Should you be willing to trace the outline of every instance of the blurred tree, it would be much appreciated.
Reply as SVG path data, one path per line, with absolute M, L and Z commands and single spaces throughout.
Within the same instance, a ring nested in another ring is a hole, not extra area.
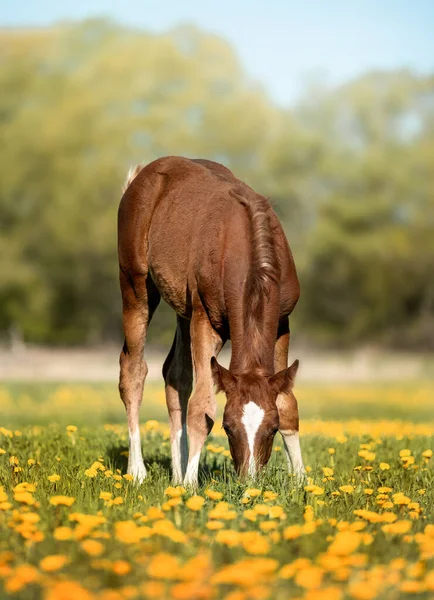
M 434 239 L 430 233 L 434 224 L 434 207 L 432 158 L 434 154 L 434 78 L 418 78 L 406 72 L 374 74 L 361 79 L 331 95 L 327 104 L 335 109 L 328 113 L 328 126 L 332 132 L 329 147 L 330 164 L 324 182 L 327 193 L 318 206 L 316 225 L 310 233 L 306 251 L 310 263 L 304 266 L 304 301 L 301 311 L 306 325 L 314 320 L 317 333 L 340 342 L 371 339 L 400 345 L 419 344 L 432 345 L 434 337 L 434 297 L 430 274 L 434 264 Z
M 2 254 L 0 301 L 0 326 L 4 331 L 15 324 L 28 340 L 71 343 L 96 341 L 119 334 L 120 325 L 120 298 L 117 280 L 116 237 L 116 215 L 123 180 L 130 165 L 148 161 L 165 154 L 205 156 L 229 163 L 244 176 L 253 170 L 274 109 L 268 105 L 264 94 L 246 81 L 230 48 L 218 38 L 204 35 L 193 28 L 179 28 L 167 35 L 155 36 L 120 28 L 109 22 L 99 20 L 34 32 L 20 31 L 2 33 L 0 43 L 5 58 L 0 65 L 0 82 L 5 93 L 0 99 L 0 157 L 4 174 L 1 194 Z M 157 330 L 166 328 L 167 311 L 157 322 Z
M 434 153 L 434 78 L 403 72 L 371 74 L 335 91 L 311 86 L 298 106 L 284 111 L 273 105 L 262 90 L 246 78 L 230 46 L 222 40 L 191 27 L 180 27 L 160 36 L 124 28 L 102 19 L 38 30 L 12 30 L 0 32 L 0 158 L 3 172 L 0 194 L 0 332 L 20 331 L 27 341 L 55 343 L 92 343 L 120 337 L 120 297 L 117 278 L 116 215 L 123 180 L 130 165 L 168 154 L 207 157 L 224 163 L 259 191 L 270 197 L 288 232 L 302 280 L 302 298 L 295 316 L 308 336 L 331 343 L 347 343 L 370 339 L 399 344 L 432 344 L 434 329 L 434 291 L 430 276 L 434 262 L 433 222 L 434 208 L 432 157 Z M 158 310 L 151 332 L 155 341 L 167 340 L 172 334 L 173 314 L 164 308 Z

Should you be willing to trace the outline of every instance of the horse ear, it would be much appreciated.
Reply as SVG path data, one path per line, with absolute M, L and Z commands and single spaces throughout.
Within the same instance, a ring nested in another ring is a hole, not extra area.
M 277 394 L 284 393 L 289 393 L 292 389 L 294 385 L 295 377 L 298 370 L 299 365 L 299 361 L 297 358 L 291 366 L 277 373 L 269 378 L 269 382 L 272 388 Z
M 221 391 L 227 392 L 229 390 L 235 385 L 235 377 L 231 374 L 229 370 L 220 365 L 217 361 L 215 357 L 211 357 L 211 370 L 214 383 L 217 389 L 217 393 Z

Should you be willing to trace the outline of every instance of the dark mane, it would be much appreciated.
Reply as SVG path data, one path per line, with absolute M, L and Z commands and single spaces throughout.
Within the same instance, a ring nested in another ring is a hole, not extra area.
M 269 217 L 269 204 L 265 197 L 258 195 L 246 185 L 244 189 L 236 188 L 230 191 L 230 195 L 238 200 L 247 209 L 251 230 L 251 268 L 246 280 L 243 312 L 245 328 L 251 340 L 251 348 L 253 361 L 259 357 L 260 350 L 260 340 L 264 325 L 264 315 L 265 305 L 270 296 L 271 288 L 279 284 L 280 278 L 280 270 Z

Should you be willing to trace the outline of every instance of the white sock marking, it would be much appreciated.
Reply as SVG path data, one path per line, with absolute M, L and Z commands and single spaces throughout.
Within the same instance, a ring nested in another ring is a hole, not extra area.
M 198 472 L 200 456 L 200 451 L 189 460 L 186 473 L 184 480 L 184 483 L 190 485 L 197 486 L 198 480 Z
M 264 416 L 264 410 L 255 403 L 251 401 L 243 407 L 243 415 L 241 419 L 246 431 L 250 453 L 249 458 L 249 465 L 248 469 L 249 475 L 253 476 L 256 471 L 256 467 L 254 455 L 254 448 L 255 438 Z
M 182 468 L 182 451 L 181 444 L 183 444 L 182 438 L 183 430 L 182 428 L 176 432 L 174 441 L 173 441 L 171 446 L 172 456 L 172 461 L 173 481 L 179 485 L 182 481 L 183 477 Z
M 141 446 L 141 441 L 139 427 L 137 426 L 134 431 L 129 430 L 129 448 L 128 469 L 128 473 L 134 476 L 134 477 L 140 484 L 144 480 L 147 474 L 142 455 Z
M 288 464 L 288 470 L 298 475 L 304 475 L 305 473 L 301 451 L 298 431 L 284 430 L 280 432 L 283 438 Z

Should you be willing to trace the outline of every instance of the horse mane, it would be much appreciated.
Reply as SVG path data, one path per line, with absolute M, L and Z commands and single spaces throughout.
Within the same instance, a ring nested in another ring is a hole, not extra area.
M 251 229 L 251 262 L 250 271 L 247 276 L 244 297 L 243 313 L 245 330 L 250 339 L 254 361 L 258 364 L 261 352 L 261 336 L 267 323 L 264 318 L 266 306 L 270 296 L 271 289 L 280 283 L 280 267 L 275 246 L 270 219 L 270 206 L 268 200 L 246 186 L 246 190 L 235 189 L 230 192 L 246 209 Z

